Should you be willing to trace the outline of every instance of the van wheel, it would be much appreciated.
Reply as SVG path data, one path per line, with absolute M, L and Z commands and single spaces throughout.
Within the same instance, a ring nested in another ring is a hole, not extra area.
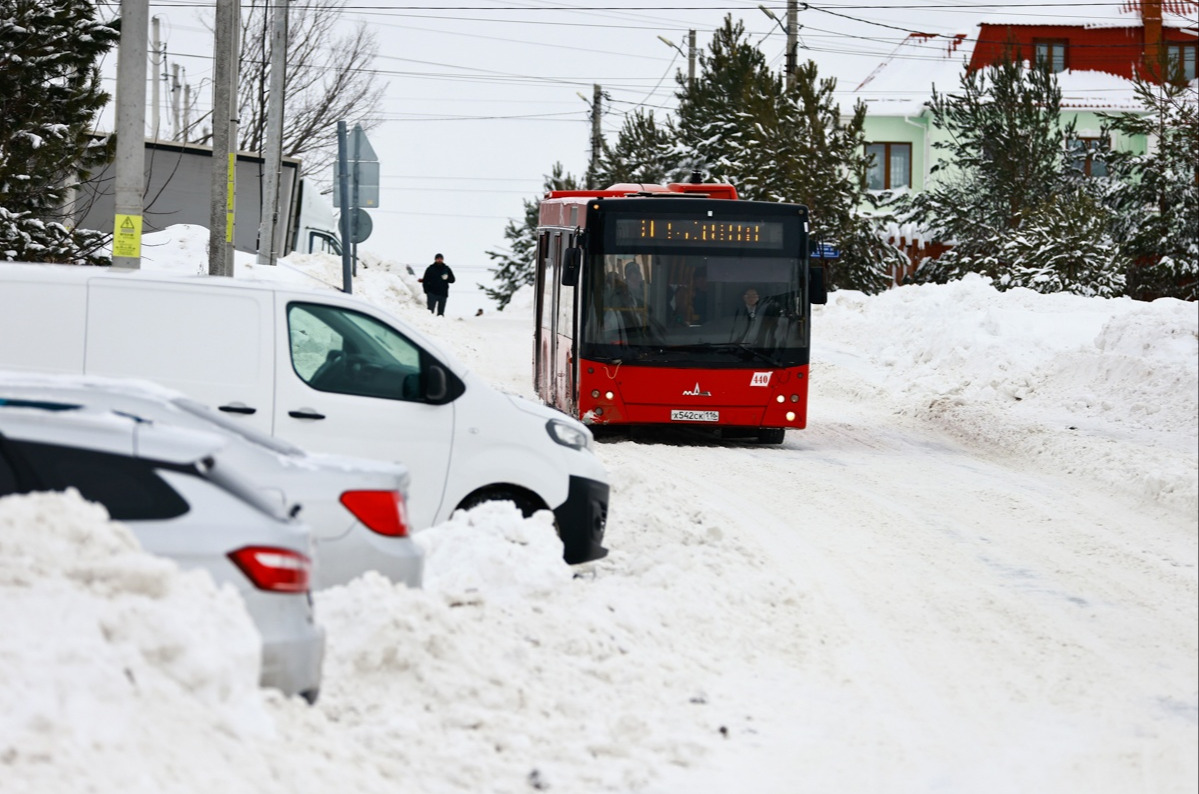
M 470 495 L 459 504 L 457 509 L 468 510 L 486 502 L 512 501 L 525 517 L 529 517 L 539 510 L 548 509 L 540 499 L 530 492 L 514 487 L 499 487 L 490 489 L 478 491 Z
M 785 428 L 763 428 L 758 430 L 757 438 L 760 444 L 782 444 L 785 436 Z

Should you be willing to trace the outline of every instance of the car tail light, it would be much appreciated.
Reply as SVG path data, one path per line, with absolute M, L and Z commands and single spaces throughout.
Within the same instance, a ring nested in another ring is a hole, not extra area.
M 300 553 L 284 548 L 257 546 L 248 546 L 229 553 L 229 557 L 257 588 L 266 591 L 295 593 L 309 591 L 312 563 L 308 557 Z
M 341 495 L 340 501 L 353 515 L 372 531 L 387 536 L 403 537 L 408 535 L 408 526 L 405 501 L 400 492 L 394 490 L 378 491 L 347 491 Z

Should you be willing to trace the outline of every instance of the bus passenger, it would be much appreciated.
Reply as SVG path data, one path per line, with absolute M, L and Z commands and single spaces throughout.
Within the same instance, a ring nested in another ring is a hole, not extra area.
M 640 266 L 637 262 L 630 260 L 625 263 L 625 279 L 632 302 L 632 306 L 638 308 L 644 308 L 646 304 L 646 296 L 645 281 Z
M 701 325 L 707 322 L 709 299 L 706 271 L 701 269 L 695 272 L 690 297 L 691 310 L 690 323 L 696 325 Z

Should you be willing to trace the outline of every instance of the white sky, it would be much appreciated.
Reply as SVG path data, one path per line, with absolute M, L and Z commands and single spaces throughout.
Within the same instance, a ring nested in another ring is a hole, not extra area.
M 603 119 L 604 134 L 613 141 L 626 114 L 638 107 L 652 109 L 660 120 L 675 106 L 675 73 L 686 73 L 686 58 L 660 41 L 662 35 L 686 52 L 687 30 L 697 30 L 697 50 L 705 52 L 726 14 L 743 21 L 750 36 L 776 69 L 784 66 L 785 36 L 779 25 L 760 11 L 755 0 L 704 2 L 625 0 L 617 4 L 481 1 L 467 5 L 441 0 L 410 4 L 389 0 L 367 3 L 348 2 L 346 23 L 366 22 L 377 35 L 381 50 L 376 65 L 388 92 L 374 113 L 384 122 L 368 135 L 381 163 L 381 204 L 372 214 L 375 232 L 360 248 L 414 267 L 427 264 L 440 251 L 459 276 L 458 294 L 487 279 L 492 262 L 484 252 L 503 247 L 506 221 L 523 216 L 522 200 L 537 196 L 555 161 L 581 178 L 590 156 L 589 103 L 596 83 L 610 96 Z M 837 77 L 839 90 L 850 91 L 911 31 L 974 35 L 982 18 L 1034 23 L 1065 16 L 1075 22 L 1111 18 L 1113 3 L 1055 5 L 1024 0 L 998 8 L 988 3 L 896 2 L 882 6 L 820 5 L 799 12 L 800 61 L 816 59 L 822 76 Z M 211 0 L 151 0 L 150 14 L 159 17 L 169 63 L 183 63 L 188 83 L 197 86 L 200 111 L 211 105 Z M 786 2 L 765 3 L 785 22 Z M 164 88 L 162 118 L 169 119 Z M 241 0 L 245 9 L 262 0 Z M 115 75 L 115 52 L 109 65 Z
M 1037 792 L 1108 794 L 1196 792 L 1199 782 L 1199 452 L 1199 318 L 1194 304 L 999 293 L 974 276 L 946 286 L 903 287 L 876 297 L 841 291 L 815 313 L 810 424 L 778 446 L 607 441 L 596 448 L 613 482 L 606 558 L 571 575 L 544 515 L 525 520 L 503 506 L 486 506 L 416 536 L 429 552 L 426 588 L 412 592 L 369 576 L 316 596 L 317 614 L 330 635 L 323 694 L 315 708 L 254 689 L 253 629 L 234 595 L 139 552 L 125 530 L 79 500 L 57 495 L 0 499 L 0 793 L 307 793 L 466 794 L 547 791 L 627 794 Z M 530 312 L 522 295 L 504 313 L 436 318 L 423 309 L 412 278 L 397 263 L 372 263 L 360 273 L 354 292 L 437 337 L 498 388 L 529 397 Z M 204 257 L 205 229 L 175 227 L 148 239 L 144 268 L 191 269 Z M 336 260 L 294 257 L 272 272 L 238 259 L 238 275 L 340 284 Z

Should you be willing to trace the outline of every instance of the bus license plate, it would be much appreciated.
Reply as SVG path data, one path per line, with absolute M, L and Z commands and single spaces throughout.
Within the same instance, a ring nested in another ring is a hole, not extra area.
M 687 410 L 671 409 L 671 421 L 678 421 L 705 422 L 719 422 L 719 411 L 707 411 Z

